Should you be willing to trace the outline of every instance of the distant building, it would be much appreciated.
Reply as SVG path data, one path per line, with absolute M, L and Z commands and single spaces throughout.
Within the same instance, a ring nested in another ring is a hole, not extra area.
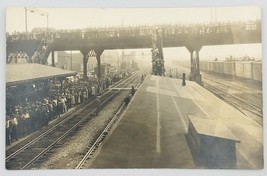
M 77 71 L 78 73 L 83 71 L 83 55 L 80 53 L 75 52 L 71 53 L 72 52 L 68 53 L 63 51 L 59 51 L 58 54 L 58 62 L 56 63 L 56 67 L 68 70 Z M 87 63 L 87 68 L 88 72 L 93 72 L 94 70 L 94 68 L 97 63 L 96 59 L 93 57 L 89 57 L 88 64 Z
M 104 75 L 112 74 L 114 71 L 114 67 L 111 66 L 111 64 L 103 63 L 105 64 L 101 64 L 101 73 L 102 77 Z M 94 74 L 97 75 L 98 73 L 98 67 L 96 67 L 98 66 L 94 67 Z
M 75 71 L 79 73 L 83 73 L 83 55 L 79 52 L 72 52 L 58 51 L 57 54 L 57 58 L 56 67 L 59 68 Z M 118 69 L 123 69 L 120 67 L 124 65 L 122 64 L 121 60 L 121 56 L 116 52 L 112 51 L 106 51 L 108 52 L 104 52 L 101 56 L 101 73 L 102 75 L 111 74 L 114 72 L 118 71 Z M 97 75 L 97 61 L 95 57 L 89 57 L 87 66 L 88 74 L 91 75 Z M 125 60 L 124 64 L 126 64 L 125 66 L 125 70 L 129 69 L 132 67 L 138 68 L 137 63 L 133 62 L 132 57 L 129 57 L 125 56 Z
M 87 71 L 88 69 L 89 73 L 93 73 L 94 71 L 94 69 L 97 65 L 97 61 L 95 57 L 89 57 L 89 58 L 87 66 Z M 101 64 L 102 62 L 102 57 L 101 59 Z

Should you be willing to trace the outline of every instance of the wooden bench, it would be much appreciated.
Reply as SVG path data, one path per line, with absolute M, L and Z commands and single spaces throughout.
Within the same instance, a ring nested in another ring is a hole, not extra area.
M 207 118 L 191 115 L 189 115 L 189 122 L 188 133 L 186 134 L 186 138 L 190 147 L 190 149 L 194 157 L 195 161 L 197 161 L 201 166 L 211 168 L 234 168 L 236 165 L 236 143 L 240 142 L 232 133 L 229 129 L 222 124 L 222 122 L 215 118 Z

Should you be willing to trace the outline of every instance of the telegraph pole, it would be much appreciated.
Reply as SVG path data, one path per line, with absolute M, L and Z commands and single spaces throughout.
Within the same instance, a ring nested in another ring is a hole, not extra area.
M 26 34 L 28 32 L 27 25 L 27 7 L 25 7 L 25 28 Z

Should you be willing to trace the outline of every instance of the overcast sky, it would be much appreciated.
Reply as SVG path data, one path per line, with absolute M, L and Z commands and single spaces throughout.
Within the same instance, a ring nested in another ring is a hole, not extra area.
M 261 18 L 261 12 L 259 7 L 255 6 L 245 6 L 243 7 L 227 7 L 205 8 L 149 8 L 151 9 L 129 8 L 114 9 L 108 8 L 68 8 L 35 8 L 27 7 L 27 21 L 28 31 L 35 27 L 46 27 L 47 20 L 46 17 L 41 15 L 47 13 L 49 14 L 48 22 L 50 27 L 58 29 L 77 28 L 84 28 L 90 26 L 104 26 L 119 25 L 123 24 L 126 25 L 149 24 L 174 23 L 185 23 L 218 21 L 254 20 Z M 7 32 L 21 31 L 25 31 L 25 7 L 9 7 L 6 11 L 6 28 Z

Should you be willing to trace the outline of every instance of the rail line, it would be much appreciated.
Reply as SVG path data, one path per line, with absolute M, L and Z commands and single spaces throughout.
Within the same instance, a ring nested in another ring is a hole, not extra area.
M 80 162 L 75 169 L 82 169 L 82 168 L 87 161 L 93 154 L 101 144 L 102 142 L 108 134 L 111 128 L 118 118 L 119 115 L 124 107 L 125 103 L 123 103 L 119 109 L 108 124 L 93 144 L 93 145 L 88 147 L 91 148 L 88 150 Z
M 253 120 L 261 126 L 263 125 L 263 119 L 262 98 L 262 94 L 261 92 L 256 94 L 255 96 L 255 94 L 251 88 L 247 88 L 247 87 L 234 84 L 229 81 L 228 80 L 226 85 L 225 80 L 222 82 L 212 76 L 213 75 L 208 74 L 204 74 L 203 81 L 205 89 L 206 88 L 217 96 L 221 99 L 222 99 L 234 107 L 242 113 Z M 232 90 L 230 89 L 237 91 L 239 95 L 239 96 L 232 94 L 227 91 Z M 242 94 L 245 94 L 248 100 L 245 100 L 242 96 Z M 188 70 L 190 69 L 185 67 L 182 67 L 183 69 Z M 179 74 L 181 74 L 180 71 Z
M 92 105 L 92 107 L 84 109 L 83 111 L 80 111 L 80 113 L 75 115 L 67 121 L 58 126 L 52 130 L 42 135 L 38 139 L 34 139 L 34 141 L 29 143 L 30 144 L 26 144 L 20 152 L 16 152 L 16 154 L 11 157 L 9 156 L 6 160 L 6 166 L 8 170 L 9 168 L 16 169 L 20 169 L 20 170 L 28 168 L 28 166 L 35 162 L 37 160 L 52 148 L 57 143 L 64 138 L 68 136 L 68 134 L 74 130 L 80 125 L 88 120 L 90 120 L 91 114 L 95 111 L 96 107 Z M 102 106 L 115 95 L 118 91 L 114 92 L 110 92 L 101 97 L 103 102 L 101 104 Z
M 232 94 L 230 94 L 224 90 L 208 83 L 206 81 L 205 84 L 205 88 L 214 93 L 215 95 L 229 103 L 229 104 L 233 106 L 245 115 L 256 121 L 258 124 L 262 126 L 262 119 L 263 117 L 262 112 L 262 108 L 249 102 L 242 99 Z M 254 115 L 251 115 L 252 114 Z M 256 116 L 258 117 L 255 117 Z
M 261 100 L 262 99 L 262 95 L 261 91 L 256 91 L 256 92 L 255 94 L 255 90 L 251 88 L 245 87 L 240 85 L 234 84 L 229 81 L 225 82 L 219 82 L 218 79 L 214 78 L 209 76 L 210 77 L 207 77 L 203 78 L 203 80 L 215 82 L 218 84 L 225 86 L 231 89 L 236 90 L 243 93 L 249 94 L 254 97 Z M 252 93 L 253 91 L 253 95 Z
M 233 94 L 227 93 L 229 92 L 225 90 L 233 89 L 231 88 L 233 87 L 229 87 L 230 86 L 224 84 L 217 81 L 214 81 L 211 83 L 212 82 L 208 81 L 210 82 L 204 81 L 204 84 L 210 86 L 214 87 L 212 88 L 217 88 L 219 90 L 224 94 L 230 97 L 232 97 L 239 100 L 239 101 L 243 102 L 243 103 L 259 112 L 262 112 L 262 106 L 254 103 L 250 101 L 240 98 L 240 97 Z M 249 94 L 251 93 L 238 89 L 235 89 L 239 92 Z M 214 82 L 217 84 L 217 85 L 216 86 L 212 83 Z M 218 85 L 217 87 L 218 84 L 223 86 L 219 86 L 221 88 L 218 88 Z M 223 87 L 228 87 L 226 88 L 224 89 Z
M 26 169 L 30 166 L 34 165 L 34 163 L 41 159 L 43 155 L 49 154 L 49 152 L 52 148 L 56 148 L 61 146 L 60 141 L 61 141 L 72 133 L 80 127 L 84 123 L 85 123 L 91 119 L 91 115 L 95 112 L 96 106 L 93 101 L 87 105 L 74 113 L 46 131 L 32 140 L 28 143 L 16 151 L 12 153 L 6 157 L 6 169 Z M 119 90 L 115 91 L 111 90 L 103 94 L 100 98 L 101 102 L 102 102 L 100 106 L 104 106 L 107 103 L 112 100 L 112 98 L 118 94 Z M 119 82 L 117 86 L 123 84 L 127 81 L 131 81 L 138 76 L 138 72 L 131 75 L 123 81 Z
M 100 146 L 105 138 L 108 134 L 112 127 L 116 122 L 118 119 L 120 114 L 125 106 L 125 103 L 123 103 L 115 114 L 107 125 L 97 138 L 94 143 L 90 146 L 88 146 L 89 150 L 86 153 L 82 159 L 76 167 L 75 169 L 82 169 L 86 162 L 91 158 L 94 153 Z M 137 88 L 141 86 L 142 82 L 138 82 L 135 86 L 135 88 Z

